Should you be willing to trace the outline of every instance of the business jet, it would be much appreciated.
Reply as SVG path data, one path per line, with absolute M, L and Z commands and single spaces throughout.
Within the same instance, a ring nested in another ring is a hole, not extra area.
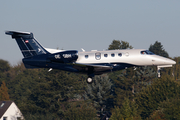
M 93 82 L 93 78 L 95 75 L 99 75 L 104 73 L 109 72 L 125 69 L 130 67 L 147 66 L 157 66 L 158 70 L 158 71 L 163 67 L 172 67 L 172 65 L 176 64 L 176 62 L 168 58 L 163 57 L 156 55 L 153 53 L 147 50 L 143 49 L 131 49 L 115 50 L 97 51 L 95 50 L 87 52 L 83 49 L 81 53 L 76 50 L 60 50 L 45 48 L 34 38 L 33 33 L 28 32 L 6 31 L 5 34 L 10 35 L 11 35 L 13 39 L 15 39 L 24 57 L 22 60 L 26 68 L 49 68 L 49 72 L 53 69 L 59 69 L 61 70 L 73 72 L 86 74 L 88 75 L 87 82 L 87 83 L 91 83 Z M 158 76 L 160 77 L 160 72 L 158 72 Z

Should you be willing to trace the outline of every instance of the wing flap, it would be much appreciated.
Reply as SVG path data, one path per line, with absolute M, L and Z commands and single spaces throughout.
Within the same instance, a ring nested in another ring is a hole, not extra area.
M 77 69 L 80 73 L 85 73 L 98 75 L 102 74 L 106 72 L 112 71 L 113 67 L 111 66 L 101 65 L 89 64 L 75 63 L 74 65 L 73 63 L 73 68 Z
M 111 66 L 101 65 L 89 64 L 76 63 L 75 64 L 75 65 L 80 66 L 84 67 L 82 66 L 87 67 L 89 67 L 87 66 L 91 67 L 100 68 L 98 67 L 104 68 L 108 68 L 112 69 L 112 67 Z

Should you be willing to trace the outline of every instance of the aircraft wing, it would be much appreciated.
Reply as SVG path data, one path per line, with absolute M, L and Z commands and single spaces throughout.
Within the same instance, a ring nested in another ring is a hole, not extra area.
M 98 67 L 109 68 L 113 68 L 111 66 L 101 65 L 89 64 L 79 63 L 74 63 L 79 66 L 80 66 L 84 67 L 82 66 L 87 67 L 87 66 L 94 67 Z
M 85 73 L 92 72 L 97 75 L 99 74 L 103 74 L 102 73 L 111 71 L 113 68 L 112 66 L 102 65 L 89 64 L 79 63 L 75 63 L 73 66 L 73 68 L 77 69 L 79 72 Z

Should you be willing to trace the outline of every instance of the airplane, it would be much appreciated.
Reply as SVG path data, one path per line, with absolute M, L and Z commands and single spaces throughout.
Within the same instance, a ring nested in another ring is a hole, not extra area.
M 160 77 L 160 69 L 164 67 L 172 67 L 172 65 L 176 64 L 176 62 L 168 58 L 163 57 L 156 55 L 153 53 L 147 50 L 143 49 L 131 49 L 113 50 L 99 51 L 95 50 L 86 52 L 83 48 L 81 53 L 76 50 L 59 50 L 46 48 L 41 45 L 34 37 L 33 33 L 29 32 L 10 31 L 6 31 L 5 34 L 10 35 L 11 35 L 13 39 L 15 39 L 24 57 L 22 60 L 26 68 L 49 68 L 49 72 L 53 69 L 58 69 L 77 73 L 88 74 L 87 83 L 91 84 L 93 81 L 93 77 L 96 75 L 100 75 L 104 73 L 111 72 L 124 69 L 131 67 L 148 66 L 157 66 L 158 73 L 158 77 Z

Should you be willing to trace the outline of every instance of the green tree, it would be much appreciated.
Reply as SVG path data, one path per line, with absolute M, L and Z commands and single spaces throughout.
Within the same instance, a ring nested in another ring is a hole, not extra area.
M 15 102 L 22 112 L 25 117 L 37 118 L 44 118 L 42 117 L 51 114 L 50 118 L 56 119 L 55 118 L 63 119 L 65 110 L 68 109 L 67 103 L 70 101 L 75 100 L 79 101 L 78 100 L 82 99 L 81 97 L 84 92 L 85 85 L 86 83 L 83 76 L 62 71 L 58 70 L 54 70 L 48 73 L 48 69 L 25 69 L 23 64 L 17 64 L 19 65 L 13 67 L 8 71 L 6 72 L 8 84 L 8 88 L 10 88 L 9 93 L 11 97 L 11 99 Z
M 3 80 L 4 81 L 7 83 L 9 83 L 5 81 L 7 81 L 7 75 L 6 75 L 8 71 L 9 71 L 11 67 L 8 61 L 7 61 L 0 59 L 0 84 Z
M 10 68 L 10 64 L 8 63 L 9 62 L 1 59 L 0 60 L 0 72 L 4 72 L 9 70 Z
M 6 86 L 5 82 L 3 81 L 0 87 L 0 99 L 1 101 L 10 100 L 8 92 L 8 88 Z
M 110 79 L 113 81 L 114 85 L 114 90 L 115 94 L 114 101 L 114 105 L 119 106 L 121 106 L 124 100 L 124 97 L 128 98 L 132 100 L 133 98 L 133 90 L 134 80 L 133 82 L 134 71 L 130 68 L 128 69 L 119 71 L 111 73 L 110 75 Z
M 164 74 L 166 74 L 172 75 L 175 79 L 176 80 L 178 80 L 179 82 L 180 78 L 180 57 L 176 57 L 172 60 L 176 61 L 176 63 L 177 64 L 173 65 L 173 67 L 167 69 L 169 70 Z
M 140 120 L 141 118 L 137 111 L 137 107 L 138 108 L 135 102 L 136 101 L 131 101 L 127 98 L 125 98 L 123 102 L 121 107 L 119 108 L 120 107 L 115 107 L 112 111 L 112 117 L 111 115 L 110 120 Z
M 132 99 L 134 89 L 133 84 L 134 86 L 134 72 L 132 68 L 128 68 L 128 69 L 115 72 L 109 74 L 110 78 L 114 84 L 115 92 L 116 95 L 114 104 L 119 105 L 121 105 L 124 98 L 125 97 L 131 97 Z M 111 44 L 110 44 L 108 49 L 110 50 L 121 49 L 131 49 L 133 48 L 129 43 L 125 41 L 113 40 Z
M 139 92 L 145 87 L 149 85 L 151 85 L 152 82 L 154 78 L 156 78 L 157 73 L 158 72 L 154 71 L 153 67 L 147 66 L 143 67 L 139 67 L 136 69 L 135 76 L 136 76 L 135 81 L 135 93 Z
M 170 99 L 168 99 L 164 101 L 159 104 L 158 111 L 161 111 L 161 114 L 165 115 L 161 117 L 164 118 L 168 120 L 180 120 L 180 99 L 178 95 L 177 97 Z
M 149 118 L 146 119 L 149 120 L 169 120 L 164 118 L 165 115 L 161 112 L 163 111 L 157 110 L 156 110 L 152 112 Z
M 66 105 L 68 101 L 71 101 L 81 99 L 82 89 L 83 86 L 82 85 L 81 81 L 79 81 L 79 77 L 75 76 L 75 74 L 70 74 L 66 72 L 57 70 L 54 70 L 49 73 L 46 70 L 46 74 L 45 73 L 41 73 L 40 77 L 42 78 L 36 79 L 36 84 L 34 87 L 34 92 L 31 93 L 28 98 L 34 106 L 31 110 L 31 112 L 35 112 L 33 113 L 40 112 L 46 114 L 51 113 L 58 117 L 63 118 L 64 116 L 62 110 L 63 106 L 62 108 L 63 105 L 65 110 L 66 106 Z M 41 75 L 43 74 L 45 74 L 45 75 Z M 79 95 L 79 96 L 77 95 L 78 93 Z
M 122 41 L 117 40 L 113 40 L 111 44 L 109 46 L 108 50 L 112 50 L 121 49 L 132 49 L 133 47 L 131 45 L 130 46 L 128 42 L 124 41 L 120 40 Z
M 96 112 L 97 112 L 95 108 L 90 104 L 88 104 L 83 101 L 78 101 L 80 102 L 73 102 L 69 103 L 70 105 L 69 107 L 65 112 L 64 116 L 66 117 L 63 117 L 67 120 L 96 120 L 97 118 Z
M 39 113 L 37 113 L 33 114 L 29 113 L 27 114 L 23 114 L 23 117 L 27 120 L 63 120 L 61 119 L 56 117 L 51 114 L 53 113 L 47 113 L 46 115 Z
M 153 45 L 151 44 L 149 48 L 149 52 L 150 51 L 158 55 L 165 57 L 169 57 L 168 53 L 167 53 L 163 47 L 163 44 L 162 46 L 161 42 L 156 41 Z
M 123 70 L 111 73 L 109 76 L 112 81 L 114 84 L 114 93 L 115 91 L 114 104 L 117 106 L 121 106 L 123 101 L 124 101 L 124 97 L 129 98 L 131 100 L 135 99 L 134 98 L 134 95 L 138 93 L 144 88 L 145 88 L 152 83 L 153 79 L 156 78 L 156 72 L 152 69 L 154 68 L 149 67 L 145 66 L 147 67 L 137 67 L 135 71 L 134 68 L 130 68 Z
M 114 104 L 119 105 L 121 105 L 124 98 L 125 97 L 132 97 L 132 88 L 134 81 L 133 83 L 132 77 L 134 73 L 131 68 L 128 68 L 128 69 L 115 72 L 111 73 L 110 74 L 110 78 L 113 82 L 115 86 L 115 93 L 116 95 Z M 131 49 L 133 48 L 129 43 L 125 41 L 113 40 L 111 44 L 109 46 L 108 50 L 123 49 Z
M 107 75 L 101 75 L 99 76 L 95 76 L 94 81 L 95 82 L 91 84 L 87 84 L 87 87 L 86 87 L 84 96 L 85 100 L 88 100 L 92 102 L 94 107 L 99 111 L 100 115 L 101 115 L 106 111 L 110 111 L 110 108 L 114 107 L 113 106 L 113 101 L 112 96 L 113 98 L 112 90 L 113 92 L 112 85 L 113 85 Z
M 178 83 L 170 78 L 170 76 L 163 76 L 163 77 L 159 79 L 155 79 L 152 84 L 145 89 L 144 89 L 136 95 L 136 103 L 138 104 L 139 108 L 139 112 L 141 112 L 141 115 L 143 119 L 148 118 L 152 112 L 158 108 L 158 104 L 163 101 L 167 99 L 173 98 L 179 96 L 180 96 L 180 87 Z

